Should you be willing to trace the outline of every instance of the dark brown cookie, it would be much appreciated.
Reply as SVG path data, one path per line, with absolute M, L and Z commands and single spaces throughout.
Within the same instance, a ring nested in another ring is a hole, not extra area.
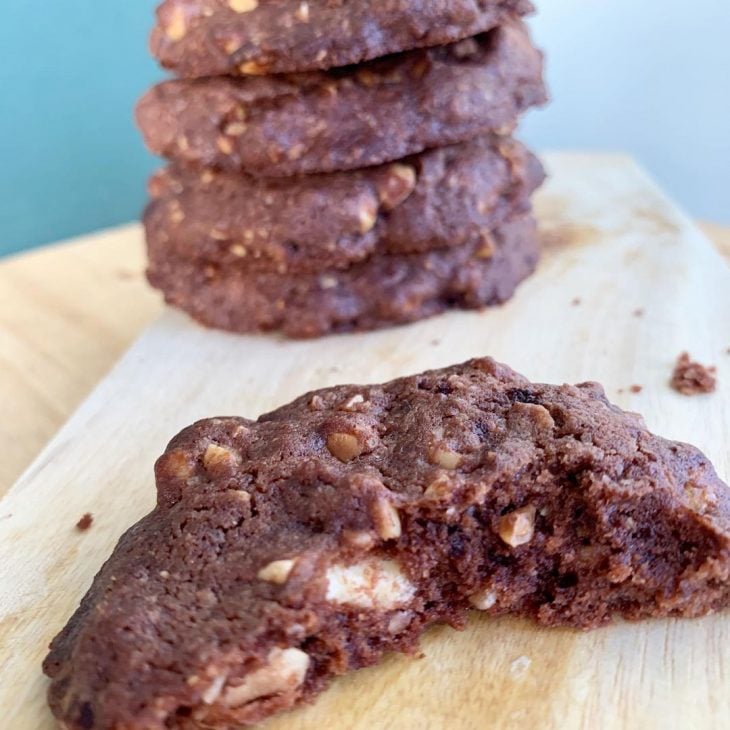
M 280 179 L 257 179 L 238 173 L 198 172 L 177 164 L 158 172 L 149 183 L 153 200 L 143 217 L 149 244 L 178 258 L 208 261 L 219 266 L 238 265 L 249 271 L 311 273 L 333 268 L 344 268 L 375 253 L 407 253 L 476 243 L 511 214 L 529 211 L 529 197 L 545 177 L 539 161 L 514 139 L 485 136 L 472 142 L 429 151 L 390 165 L 356 171 Z
M 311 393 L 255 421 L 232 417 L 201 421 L 177 435 L 156 465 L 158 508 L 125 534 L 70 622 L 53 643 L 43 669 L 53 678 L 48 699 L 55 716 L 70 730 L 118 728 L 153 730 L 239 727 L 313 699 L 337 675 L 376 663 L 389 651 L 415 652 L 424 629 L 437 621 L 462 626 L 470 608 L 529 617 L 542 624 L 589 628 L 610 622 L 613 617 L 697 616 L 728 606 L 730 597 L 730 492 L 698 449 L 652 436 L 639 417 L 610 405 L 599 385 L 536 385 L 489 358 L 376 386 L 342 386 Z
M 339 67 L 414 48 L 444 44 L 486 31 L 533 10 L 528 0 L 391 0 L 385 2 L 357 2 L 339 0 L 164 0 L 157 11 L 157 24 L 151 36 L 151 50 L 163 65 L 182 77 L 192 78 L 219 75 L 257 75 Z
M 182 309 L 207 326 L 239 332 L 280 330 L 289 337 L 314 337 L 333 332 L 359 331 L 419 320 L 451 308 L 479 308 L 504 302 L 512 296 L 517 285 L 534 270 L 538 256 L 539 243 L 535 223 L 530 216 L 503 225 L 479 242 L 450 249 L 438 249 L 421 254 L 376 255 L 345 270 L 330 269 L 317 274 L 272 274 L 249 272 L 244 266 L 223 266 L 171 256 L 166 246 L 148 242 L 149 259 L 148 278 L 151 284 L 163 292 L 167 302 Z
M 358 67 L 320 73 L 241 79 L 222 77 L 191 81 L 167 81 L 153 88 L 138 104 L 137 121 L 152 152 L 194 165 L 227 170 L 242 170 L 256 176 L 279 176 L 360 168 L 402 158 L 429 148 L 463 141 L 494 129 L 511 132 L 521 111 L 547 100 L 542 77 L 542 56 L 532 45 L 525 26 L 514 23 L 487 34 L 445 47 L 407 53 Z

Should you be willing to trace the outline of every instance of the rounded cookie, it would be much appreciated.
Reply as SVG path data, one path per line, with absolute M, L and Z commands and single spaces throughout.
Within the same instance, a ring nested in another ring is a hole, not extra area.
M 529 210 L 529 196 L 545 178 L 541 164 L 525 147 L 513 139 L 489 136 L 465 143 L 426 152 L 393 164 L 345 173 L 262 180 L 231 173 L 200 172 L 175 164 L 158 172 L 149 183 L 153 199 L 143 216 L 148 241 L 178 258 L 209 261 L 221 266 L 239 265 L 249 271 L 279 272 L 315 272 L 331 268 L 344 268 L 375 253 L 405 253 L 481 242 L 485 233 L 510 215 Z
M 150 40 L 151 49 L 162 65 L 182 77 L 192 78 L 219 75 L 255 75 L 330 68 L 352 64 L 413 48 L 440 45 L 491 29 L 514 17 L 528 14 L 533 8 L 528 0 L 380 0 L 374 3 L 337 0 L 164 0 L 157 10 L 157 21 Z
M 191 261 L 171 255 L 165 246 L 148 243 L 149 257 L 148 280 L 163 292 L 167 302 L 182 309 L 207 326 L 238 332 L 281 330 L 287 336 L 301 338 L 319 336 L 334 332 L 359 331 L 419 320 L 451 308 L 473 309 L 504 302 L 512 296 L 517 285 L 534 270 L 538 258 L 539 244 L 536 225 L 533 217 L 525 216 L 496 228 L 488 241 L 425 253 L 375 256 L 345 270 L 331 270 L 309 275 L 250 274 L 244 268 Z
M 151 88 L 137 106 L 137 120 L 149 149 L 157 154 L 194 165 L 234 171 L 242 170 L 256 176 L 279 176 L 360 168 L 397 159 L 430 148 L 463 141 L 491 130 L 512 131 L 521 112 L 547 99 L 542 74 L 542 54 L 535 49 L 525 26 L 516 21 L 493 31 L 443 47 L 408 52 L 357 67 L 327 72 L 257 78 L 218 77 L 191 81 L 170 80 Z

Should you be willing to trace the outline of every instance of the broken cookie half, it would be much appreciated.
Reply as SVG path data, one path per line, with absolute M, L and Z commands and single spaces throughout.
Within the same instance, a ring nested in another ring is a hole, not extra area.
M 599 385 L 536 385 L 488 358 L 375 386 L 341 386 L 309 394 L 256 421 L 228 417 L 200 422 L 178 434 L 156 465 L 158 507 L 124 535 L 74 616 L 53 643 L 43 668 L 52 679 L 48 698 L 53 712 L 66 728 L 230 728 L 254 723 L 313 698 L 337 675 L 375 663 L 388 651 L 414 652 L 425 627 L 437 621 L 463 627 L 469 609 L 531 617 L 542 624 L 592 628 L 614 617 L 697 616 L 725 607 L 730 601 L 730 493 L 699 450 L 650 435 L 641 419 L 608 403 Z

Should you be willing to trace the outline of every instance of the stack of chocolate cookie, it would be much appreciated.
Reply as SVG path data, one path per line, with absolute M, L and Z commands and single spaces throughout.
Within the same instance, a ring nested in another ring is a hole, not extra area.
M 536 158 L 511 136 L 521 112 L 546 100 L 541 57 L 520 18 L 532 9 L 527 0 L 398 0 L 386 3 L 320 0 L 165 0 L 159 9 L 151 46 L 156 57 L 179 77 L 154 87 L 138 104 L 137 117 L 149 148 L 172 162 L 152 178 L 145 220 L 149 254 L 148 278 L 168 299 L 206 325 L 242 332 L 278 329 L 295 338 L 372 328 L 416 320 L 451 307 L 476 308 L 505 301 L 535 266 L 539 246 L 529 198 L 544 177 Z

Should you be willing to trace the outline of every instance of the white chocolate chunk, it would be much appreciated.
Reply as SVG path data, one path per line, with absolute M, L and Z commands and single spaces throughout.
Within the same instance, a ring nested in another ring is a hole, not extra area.
M 376 558 L 370 558 L 350 566 L 334 565 L 327 570 L 328 587 L 326 597 L 328 601 L 369 609 L 390 610 L 400 607 L 412 599 L 416 591 L 415 586 L 406 578 L 397 562 Z

